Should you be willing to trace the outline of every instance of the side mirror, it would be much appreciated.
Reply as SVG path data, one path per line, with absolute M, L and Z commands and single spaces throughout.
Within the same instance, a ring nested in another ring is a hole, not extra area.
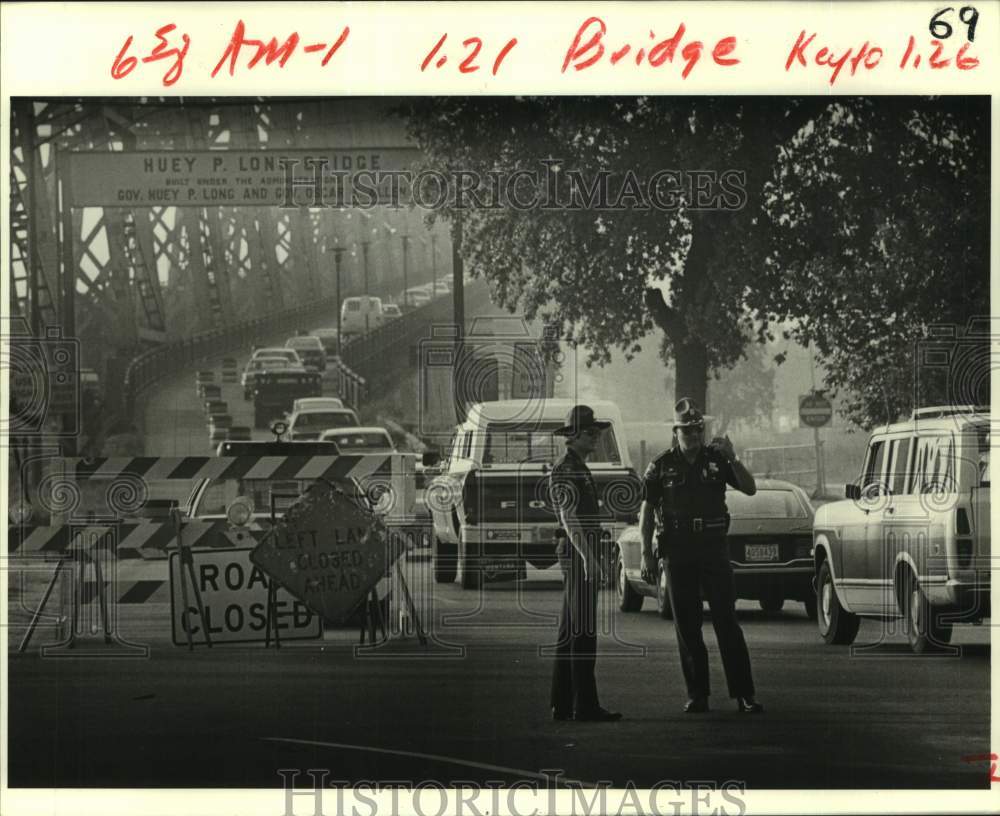
M 859 484 L 855 483 L 848 483 L 845 487 L 845 498 L 857 501 L 861 499 L 861 489 Z
M 427 451 L 422 454 L 422 464 L 425 468 L 430 467 L 434 467 L 440 463 L 441 457 L 439 453 L 435 451 Z

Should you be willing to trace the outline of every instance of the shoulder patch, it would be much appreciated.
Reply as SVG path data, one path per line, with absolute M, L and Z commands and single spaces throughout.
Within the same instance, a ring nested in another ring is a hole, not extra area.
M 657 471 L 657 460 L 653 460 L 647 467 L 644 473 L 643 478 L 652 478 L 656 475 Z

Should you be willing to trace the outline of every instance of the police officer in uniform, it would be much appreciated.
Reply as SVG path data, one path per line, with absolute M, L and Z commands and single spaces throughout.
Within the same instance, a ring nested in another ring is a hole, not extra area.
M 564 425 L 553 433 L 566 438 L 566 453 L 555 465 L 550 475 L 550 496 L 560 518 L 561 528 L 556 535 L 557 553 L 563 576 L 563 597 L 551 690 L 552 719 L 597 722 L 613 722 L 621 719 L 621 714 L 600 707 L 595 678 L 598 587 L 603 578 L 603 566 L 599 548 L 601 533 L 598 498 L 594 480 L 584 460 L 596 448 L 601 434 L 612 423 L 597 420 L 590 406 L 577 405 L 570 412 Z
M 705 418 L 691 399 L 683 398 L 675 404 L 674 446 L 652 461 L 644 474 L 640 524 L 642 539 L 642 578 L 650 584 L 658 579 L 653 547 L 654 520 L 660 523 L 659 557 L 663 558 L 688 701 L 683 710 L 689 713 L 707 712 L 710 692 L 708 654 L 702 634 L 702 592 L 709 603 L 730 696 L 736 699 L 739 712 L 760 713 L 764 707 L 756 701 L 749 654 L 735 611 L 735 588 L 726 540 L 729 518 L 725 501 L 726 483 L 750 496 L 756 492 L 755 480 L 738 459 L 729 438 L 717 438 L 708 446 L 703 443 Z

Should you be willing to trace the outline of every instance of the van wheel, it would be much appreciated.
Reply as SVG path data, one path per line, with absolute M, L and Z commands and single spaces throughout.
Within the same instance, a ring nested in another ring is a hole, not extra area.
M 435 544 L 433 556 L 433 567 L 434 579 L 436 583 L 450 583 L 454 581 L 456 576 L 456 548 L 452 545 L 443 543 L 435 537 Z
M 951 623 L 941 623 L 942 611 L 932 607 L 923 592 L 916 577 L 909 573 L 901 596 L 904 600 L 903 623 L 912 651 L 917 654 L 923 654 L 935 651 L 947 645 L 951 640 L 953 628 Z
M 620 551 L 616 549 L 614 563 L 614 573 L 619 609 L 624 612 L 638 612 L 642 608 L 644 597 L 635 590 L 628 581 L 625 572 L 623 560 Z
M 661 558 L 658 562 L 657 573 L 657 612 L 661 619 L 668 620 L 673 620 L 673 613 L 667 581 L 667 573 L 664 561 Z
M 824 561 L 820 567 L 817 580 L 818 591 L 817 596 L 817 621 L 820 634 L 828 645 L 847 645 L 853 642 L 860 626 L 860 617 L 844 610 L 837 597 L 828 561 Z

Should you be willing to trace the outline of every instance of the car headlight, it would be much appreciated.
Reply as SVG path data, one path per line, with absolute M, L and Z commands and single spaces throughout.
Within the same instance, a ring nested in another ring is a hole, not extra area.
M 252 500 L 246 496 L 238 496 L 229 505 L 226 510 L 226 515 L 230 524 L 235 527 L 242 527 L 247 525 L 253 517 L 254 511 L 254 506 Z

